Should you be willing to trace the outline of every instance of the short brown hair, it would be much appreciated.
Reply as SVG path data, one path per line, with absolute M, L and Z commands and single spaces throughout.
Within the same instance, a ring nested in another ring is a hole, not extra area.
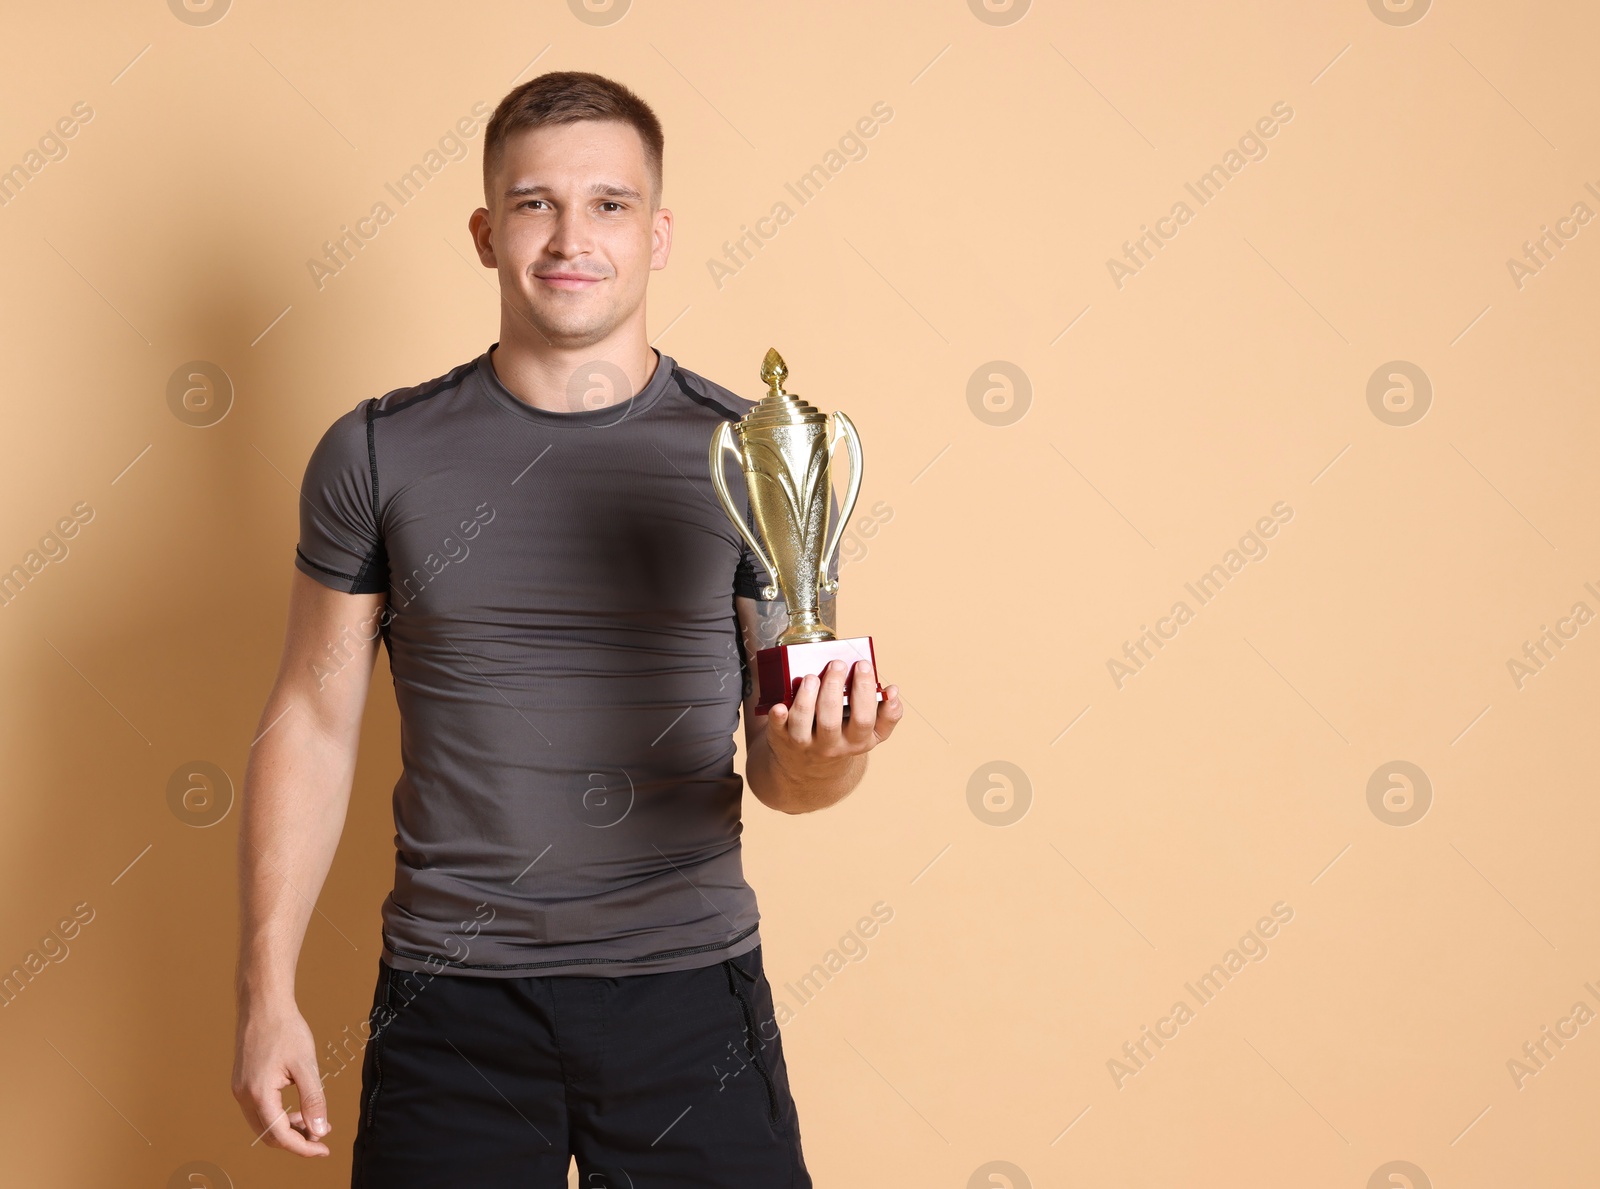
M 595 73 L 566 71 L 544 73 L 515 88 L 504 97 L 489 120 L 485 137 L 483 167 L 486 198 L 493 207 L 492 179 L 503 158 L 505 141 L 510 134 L 528 128 L 590 120 L 623 122 L 633 127 L 641 138 L 653 187 L 652 206 L 659 203 L 662 190 L 664 137 L 660 122 L 648 104 L 624 85 Z

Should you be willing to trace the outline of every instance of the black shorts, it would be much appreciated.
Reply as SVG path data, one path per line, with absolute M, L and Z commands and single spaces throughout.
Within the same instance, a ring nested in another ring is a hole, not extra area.
M 362 1091 L 353 1156 L 352 1189 L 510 1189 L 567 1189 L 570 1160 L 575 1157 L 584 1189 L 811 1189 L 760 946 L 743 955 L 697 969 L 618 977 L 552 976 L 493 978 L 395 970 L 381 961 L 362 1066 Z

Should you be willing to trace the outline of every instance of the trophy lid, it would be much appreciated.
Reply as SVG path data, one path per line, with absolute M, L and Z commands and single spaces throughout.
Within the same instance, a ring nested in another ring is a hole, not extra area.
M 790 372 L 776 348 L 768 348 L 759 373 L 762 382 L 768 386 L 768 391 L 755 408 L 748 413 L 741 423 L 745 426 L 766 425 L 789 425 L 825 421 L 826 415 L 793 393 L 784 391 L 783 382 Z
M 769 348 L 759 373 L 763 383 L 767 384 L 772 393 L 782 395 L 782 381 L 788 374 L 787 366 L 776 348 Z

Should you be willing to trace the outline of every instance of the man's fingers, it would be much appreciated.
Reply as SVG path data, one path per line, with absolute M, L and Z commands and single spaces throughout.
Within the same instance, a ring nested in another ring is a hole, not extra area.
M 821 675 L 815 719 L 815 731 L 819 737 L 825 737 L 830 741 L 838 737 L 842 723 L 843 694 L 848 666 L 842 661 L 830 661 L 824 668 Z
M 789 712 L 785 723 L 791 741 L 802 744 L 809 743 L 813 727 L 819 684 L 815 676 L 808 676 L 802 679 L 797 693 L 789 707 Z
M 291 1127 L 295 1132 L 303 1137 L 315 1140 L 316 1136 L 309 1135 L 305 1121 L 300 1110 L 296 1108 L 287 1111 L 287 1117 Z
M 868 660 L 849 664 L 843 661 L 830 661 L 820 675 L 808 675 L 800 681 L 793 700 L 781 713 L 775 705 L 771 723 L 793 743 L 803 745 L 815 741 L 847 743 L 852 751 L 863 751 L 887 738 L 905 711 L 896 686 L 885 687 L 883 703 L 878 703 L 876 675 Z M 852 711 L 848 722 L 843 721 L 844 693 L 848 686 Z
M 864 749 L 870 745 L 874 735 L 874 724 L 878 709 L 876 697 L 876 682 L 868 661 L 859 661 L 853 665 L 849 682 L 850 716 L 843 728 L 843 736 L 853 749 Z
M 314 1065 L 294 1064 L 290 1070 L 300 1096 L 300 1112 L 311 1139 L 319 1139 L 328 1132 L 326 1099 L 319 1072 Z
M 252 1103 L 259 1121 L 261 1142 L 302 1156 L 329 1155 L 329 1150 L 325 1144 L 311 1142 L 294 1130 L 281 1100 L 281 1090 L 277 1088 L 265 1088 L 252 1094 Z
M 297 1133 L 312 1139 L 316 1139 L 321 1137 L 309 1134 L 305 1118 L 297 1107 L 288 1111 L 287 1116 L 291 1126 Z M 331 1123 L 326 1126 L 331 1131 Z
M 886 740 L 904 716 L 905 710 L 904 704 L 899 698 L 898 686 L 891 684 L 884 689 L 885 698 L 877 716 L 875 731 L 879 742 Z

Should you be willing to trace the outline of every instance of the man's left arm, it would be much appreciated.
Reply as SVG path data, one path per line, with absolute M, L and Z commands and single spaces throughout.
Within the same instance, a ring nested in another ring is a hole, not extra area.
M 754 658 L 757 650 L 774 645 L 787 624 L 787 608 L 782 599 L 768 601 L 735 595 L 735 605 L 744 649 L 743 706 L 746 746 L 746 783 L 764 805 L 794 815 L 828 807 L 850 794 L 866 773 L 869 751 L 888 738 L 905 712 L 895 685 L 885 686 L 883 703 L 877 702 L 875 678 L 868 660 L 860 660 L 848 668 L 842 661 L 832 662 L 821 677 L 804 677 L 792 706 L 776 705 L 763 717 L 754 712 L 761 693 Z M 850 682 L 850 720 L 843 720 L 843 697 L 847 678 Z

